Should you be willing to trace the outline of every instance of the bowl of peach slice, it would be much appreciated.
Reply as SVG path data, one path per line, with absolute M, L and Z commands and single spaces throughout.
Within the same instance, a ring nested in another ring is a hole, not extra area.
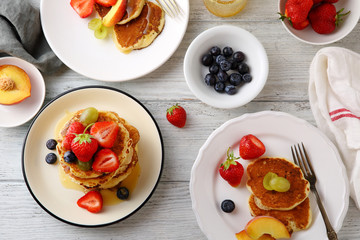
M 294 0 L 279 0 L 278 10 L 280 15 L 279 18 L 285 28 L 292 36 L 301 41 L 309 44 L 318 45 L 326 45 L 341 40 L 350 33 L 358 22 L 360 17 L 360 1 L 354 0 L 306 0 L 302 1 Z

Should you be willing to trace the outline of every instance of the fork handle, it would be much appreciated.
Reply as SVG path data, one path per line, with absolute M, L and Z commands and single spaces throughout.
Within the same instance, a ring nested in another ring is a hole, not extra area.
M 316 197 L 317 203 L 319 207 L 321 214 L 324 220 L 327 232 L 328 239 L 331 240 L 338 240 L 337 235 L 333 228 L 332 227 L 327 215 L 327 214 L 324 207 L 323 208 L 322 202 L 315 186 L 314 185 L 311 189 L 315 195 Z

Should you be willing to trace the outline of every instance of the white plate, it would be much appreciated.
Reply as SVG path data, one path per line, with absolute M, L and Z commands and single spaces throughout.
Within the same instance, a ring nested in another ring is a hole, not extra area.
M 31 124 L 24 142 L 22 154 L 22 163 L 24 178 L 28 188 L 33 197 L 43 209 L 56 218 L 70 224 L 81 226 L 104 226 L 122 220 L 134 213 L 144 205 L 153 193 L 160 178 L 163 166 L 163 145 L 160 131 L 154 119 L 148 110 L 137 100 L 131 96 L 116 89 L 105 87 L 90 86 L 72 90 L 61 94 L 44 107 Z M 103 110 L 114 111 L 138 129 L 140 134 L 140 140 L 138 144 L 138 153 L 141 170 L 137 185 L 131 195 L 131 199 L 118 204 L 109 206 L 105 205 L 101 213 L 93 214 L 77 206 L 76 202 L 84 194 L 80 191 L 64 188 L 59 180 L 58 165 L 48 165 L 45 161 L 45 155 L 51 151 L 44 146 L 47 140 L 54 137 L 57 123 L 65 116 L 66 112 L 73 112 L 91 106 Z
M 234 150 L 235 156 L 239 156 L 238 149 L 241 137 L 248 134 L 254 134 L 266 145 L 266 151 L 264 156 L 275 157 L 282 157 L 292 161 L 290 146 L 300 142 L 304 143 L 318 178 L 317 187 L 335 232 L 340 230 L 348 208 L 349 196 L 348 182 L 344 166 L 336 148 L 322 132 L 307 122 L 285 113 L 267 111 L 251 114 L 245 114 L 240 117 L 228 121 L 212 133 L 200 150 L 191 172 L 190 189 L 192 204 L 199 226 L 209 240 L 236 239 L 235 234 L 243 229 L 248 221 L 252 218 L 249 212 L 248 201 L 250 194 L 246 187 L 247 177 L 245 173 L 239 187 L 233 188 L 218 175 L 219 164 L 226 159 L 227 148 L 231 146 Z M 310 193 L 311 208 L 313 213 L 313 222 L 308 230 L 293 233 L 291 239 L 298 240 L 316 239 L 321 240 L 327 239 L 325 226 L 314 199 Z M 235 211 L 229 214 L 221 211 L 220 204 L 224 199 L 232 199 L 236 205 Z M 239 159 L 245 169 L 249 161 Z
M 293 28 L 288 20 L 282 21 L 282 23 L 285 28 L 292 36 L 301 41 L 309 44 L 318 45 L 324 45 L 332 43 L 340 40 L 349 34 L 354 28 L 357 24 L 359 20 L 360 16 L 360 1 L 356 0 L 341 0 L 334 4 L 337 11 L 343 8 L 345 10 L 341 13 L 347 13 L 350 9 L 351 13 L 350 14 L 342 18 L 343 20 L 336 28 L 333 33 L 327 34 L 318 34 L 312 29 L 311 25 L 306 28 L 302 30 L 297 30 Z M 283 15 L 285 11 L 286 0 L 279 0 L 279 4 L 278 9 Z
M 187 50 L 184 60 L 184 74 L 188 86 L 195 96 L 203 102 L 213 107 L 229 109 L 239 107 L 246 104 L 255 98 L 262 90 L 267 80 L 269 68 L 267 55 L 265 49 L 256 37 L 249 32 L 239 27 L 228 25 L 223 25 L 214 27 L 203 32 L 194 39 Z M 210 50 L 212 46 L 218 46 L 222 49 L 227 46 L 232 47 L 234 51 L 241 51 L 245 53 L 246 57 L 245 62 L 249 65 L 251 74 L 253 78 L 251 82 L 239 87 L 237 93 L 233 95 L 229 95 L 225 93 L 221 94 L 215 91 L 213 87 L 207 86 L 204 81 L 205 75 L 209 72 L 207 67 L 201 64 L 201 57 Z
M 31 96 L 25 99 L 21 102 L 13 105 L 0 105 L 0 123 L 0 127 L 15 127 L 21 125 L 25 123 L 35 116 L 40 109 L 44 101 L 45 97 L 45 85 L 43 77 L 39 70 L 35 66 L 28 62 L 24 60 L 14 57 L 4 57 L 0 59 L 0 65 L 14 65 L 19 67 L 25 71 L 28 75 L 30 79 L 31 85 Z
M 95 12 L 89 17 L 84 19 L 80 18 L 72 8 L 69 0 L 42 0 L 40 8 L 42 26 L 46 38 L 50 46 L 55 53 L 68 67 L 81 74 L 90 78 L 105 81 L 123 81 L 138 78 L 155 70 L 167 61 L 175 51 L 179 45 L 185 33 L 187 27 L 189 16 L 189 0 L 185 0 L 177 1 L 183 12 L 182 16 L 175 18 L 166 17 L 165 22 L 165 26 L 162 32 L 149 47 L 137 51 L 133 51 L 129 54 L 124 54 L 119 51 L 110 37 L 105 40 L 100 40 L 95 38 L 92 30 L 88 29 L 88 23 L 92 18 L 97 17 Z

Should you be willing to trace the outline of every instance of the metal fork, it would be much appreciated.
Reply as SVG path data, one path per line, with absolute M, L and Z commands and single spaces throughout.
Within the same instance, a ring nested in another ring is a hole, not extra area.
M 294 161 L 301 169 L 304 175 L 305 179 L 309 181 L 311 191 L 315 194 L 317 202 L 318 205 L 326 226 L 327 234 L 329 240 L 337 240 L 338 238 L 336 233 L 332 227 L 327 215 L 325 209 L 322 204 L 320 197 L 318 193 L 315 185 L 316 183 L 316 176 L 311 164 L 303 143 L 300 144 L 302 145 L 298 144 L 291 147 L 291 150 Z
M 175 0 L 156 0 L 156 1 L 165 12 L 167 14 L 171 17 L 175 18 L 177 15 L 181 14 L 181 11 Z

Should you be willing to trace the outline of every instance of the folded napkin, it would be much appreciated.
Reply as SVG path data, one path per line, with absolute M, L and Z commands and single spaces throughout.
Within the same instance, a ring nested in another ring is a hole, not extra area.
M 53 72 L 59 68 L 62 63 L 51 50 L 46 41 L 42 32 L 39 13 L 39 10 L 30 4 L 29 0 L 0 0 L 0 56 L 5 56 L 9 55 L 23 59 L 33 64 L 43 72 L 47 72 L 48 73 Z
M 327 47 L 318 51 L 313 60 L 310 67 L 309 98 L 312 111 L 318 127 L 332 140 L 339 150 L 343 161 L 346 167 L 350 185 L 350 195 L 360 210 L 360 55 L 347 49 L 338 47 Z

